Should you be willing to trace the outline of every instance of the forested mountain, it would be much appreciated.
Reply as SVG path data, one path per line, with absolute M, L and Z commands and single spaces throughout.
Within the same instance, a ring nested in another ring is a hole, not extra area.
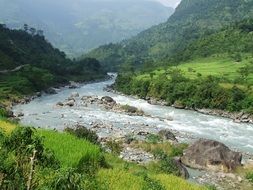
M 241 62 L 244 54 L 253 55 L 253 19 L 244 19 L 244 20 L 237 22 L 225 27 L 218 31 L 208 35 L 204 35 L 198 39 L 187 45 L 183 50 L 176 53 L 167 60 L 168 61 L 176 63 L 195 59 L 200 58 L 211 57 L 209 56 L 221 54 L 225 56 L 233 59 L 234 61 Z
M 13 30 L 9 29 L 4 25 L 0 25 L 0 102 L 20 96 L 43 90 L 54 85 L 65 84 L 70 80 L 83 81 L 104 77 L 105 73 L 96 59 L 86 59 L 78 61 L 72 61 L 66 58 L 65 54 L 52 46 L 49 42 L 47 42 L 41 32 L 33 28 L 31 29 L 26 28 L 23 30 Z
M 173 11 L 172 8 L 166 7 L 157 1 L 141 0 L 136 1 L 132 0 L 74 0 L 76 1 L 68 0 L 57 1 L 45 0 L 0 0 L 0 23 L 2 22 L 11 27 L 20 28 L 25 23 L 31 26 L 44 30 L 45 36 L 53 45 L 67 53 L 67 55 L 73 56 L 82 54 L 87 51 L 98 46 L 106 43 L 115 42 L 128 38 L 153 25 L 166 21 Z
M 131 63 L 138 65 L 148 62 L 167 60 L 172 56 L 185 49 L 188 45 L 190 43 L 203 36 L 209 35 L 218 31 L 224 27 L 234 22 L 241 21 L 242 19 L 253 18 L 253 0 L 216 0 L 212 1 L 204 0 L 183 0 L 177 8 L 174 14 L 169 19 L 167 22 L 151 28 L 130 39 L 117 44 L 112 44 L 106 45 L 92 51 L 86 56 L 98 58 L 104 65 L 113 70 L 123 63 Z

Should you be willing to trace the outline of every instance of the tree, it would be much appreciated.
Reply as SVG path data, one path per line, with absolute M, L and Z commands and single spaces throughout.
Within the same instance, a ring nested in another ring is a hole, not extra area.
M 44 35 L 44 31 L 42 30 L 37 30 L 37 35 L 43 37 Z
M 25 32 L 28 32 L 29 26 L 28 28 L 28 24 L 24 24 L 24 26 L 23 27 Z
M 33 37 L 36 33 L 36 29 L 32 27 L 32 28 L 29 29 L 30 32 Z

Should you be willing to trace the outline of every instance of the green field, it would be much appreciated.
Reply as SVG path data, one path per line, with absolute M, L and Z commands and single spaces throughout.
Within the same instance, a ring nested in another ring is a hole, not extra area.
M 252 58 L 245 59 L 241 62 L 236 62 L 228 58 L 227 59 L 223 58 L 224 59 L 216 58 L 201 58 L 203 59 L 199 59 L 181 64 L 177 66 L 171 66 L 166 68 L 161 68 L 157 69 L 152 72 L 154 76 L 152 77 L 158 77 L 158 76 L 167 72 L 171 69 L 180 69 L 185 77 L 192 79 L 196 79 L 199 75 L 200 73 L 203 77 L 207 76 L 212 75 L 212 76 L 221 77 L 228 80 L 232 82 L 234 80 L 239 77 L 240 77 L 239 69 L 251 64 Z M 146 79 L 150 78 L 150 74 L 140 74 L 142 75 L 138 75 L 137 79 L 142 79 L 146 78 Z M 253 73 L 252 73 L 248 76 L 247 83 L 252 85 L 253 83 Z

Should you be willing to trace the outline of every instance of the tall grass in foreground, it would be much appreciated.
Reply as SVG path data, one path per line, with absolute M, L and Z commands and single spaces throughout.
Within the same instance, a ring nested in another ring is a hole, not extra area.
M 181 178 L 171 175 L 160 174 L 158 175 L 153 176 L 153 180 L 154 179 L 160 182 L 166 189 L 167 190 L 203 190 L 207 189 L 207 188 L 192 184 Z
M 56 157 L 60 162 L 63 168 L 64 167 L 76 167 L 78 164 L 81 158 L 84 159 L 86 158 L 90 160 L 96 162 L 99 158 L 100 160 L 102 154 L 99 147 L 95 145 L 94 145 L 87 141 L 82 139 L 78 139 L 78 138 L 70 134 L 65 133 L 61 133 L 53 131 L 42 130 L 38 130 L 38 134 L 44 137 L 44 143 L 45 147 L 50 149 L 54 151 Z

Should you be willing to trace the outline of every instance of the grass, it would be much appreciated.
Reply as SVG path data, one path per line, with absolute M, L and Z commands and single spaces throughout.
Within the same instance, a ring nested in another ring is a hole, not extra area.
M 171 175 L 160 174 L 158 175 L 152 177 L 152 178 L 158 181 L 164 186 L 166 190 L 204 190 L 208 188 L 203 187 L 193 184 L 190 183 L 186 181 L 181 178 Z
M 181 64 L 177 66 L 171 66 L 165 69 L 164 68 L 160 68 L 153 71 L 153 78 L 155 78 L 159 76 L 160 75 L 165 73 L 167 69 L 175 68 L 180 69 L 187 78 L 193 79 L 197 78 L 199 74 L 204 77 L 210 75 L 220 77 L 222 77 L 230 81 L 232 81 L 240 77 L 238 70 L 248 64 L 252 64 L 250 59 L 244 59 L 240 62 L 236 62 L 232 60 L 229 58 L 220 58 L 208 57 L 210 58 L 205 58 L 197 59 Z M 150 79 L 150 74 L 142 74 L 137 76 L 136 80 L 141 80 Z M 247 84 L 253 84 L 253 73 L 251 73 L 248 78 Z
M 78 139 L 78 138 L 70 134 L 57 132 L 56 131 L 38 130 L 38 134 L 44 138 L 44 143 L 45 147 L 50 149 L 53 150 L 56 156 L 59 160 L 60 161 L 62 166 L 65 167 L 75 167 L 78 163 L 82 157 L 88 157 L 95 161 L 101 157 L 101 152 L 99 147 L 95 145 L 94 145 L 87 141 L 82 139 Z
M 7 135 L 11 134 L 12 131 L 16 128 L 16 124 L 11 123 L 7 121 L 5 121 L 5 120 L 0 118 L 0 129 L 2 129 L 4 133 L 9 134 Z
M 104 184 L 111 190 L 141 190 L 144 188 L 145 184 L 145 182 L 143 178 L 139 176 L 134 175 L 126 171 L 118 169 L 103 169 L 99 171 L 98 175 L 98 179 L 100 183 Z
M 168 142 L 152 143 L 141 141 L 135 141 L 131 143 L 131 146 L 135 148 L 139 148 L 147 152 L 149 152 L 153 154 L 155 154 L 162 151 L 168 155 L 176 156 L 180 156 L 174 154 L 179 154 L 183 152 L 183 148 L 184 150 L 187 146 L 186 144 L 172 145 L 172 144 Z

